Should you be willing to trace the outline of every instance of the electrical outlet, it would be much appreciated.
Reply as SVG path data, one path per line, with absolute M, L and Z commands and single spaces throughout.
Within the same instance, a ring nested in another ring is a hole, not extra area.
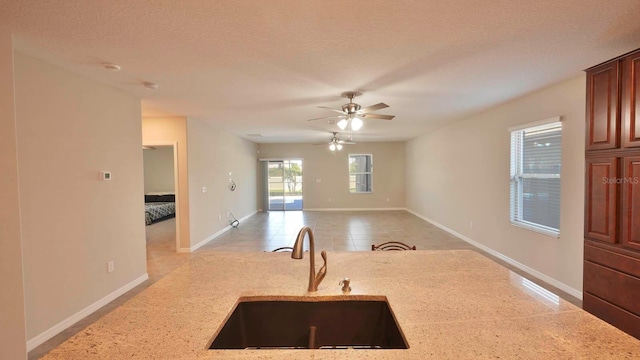
M 208 187 L 204 186 L 202 188 L 202 193 L 206 193 L 207 192 L 207 188 Z
M 472 227 L 473 229 L 474 225 L 473 220 L 472 222 L 471 220 L 469 225 L 471 229 Z
M 221 221 L 222 218 L 220 213 L 218 216 L 218 221 Z
M 109 261 L 107 264 L 107 271 L 110 273 L 114 271 L 115 270 L 114 265 L 114 261 Z
M 331 202 L 332 201 L 330 197 L 328 200 L 328 202 Z
M 390 202 L 390 198 L 386 198 L 386 201 L 389 202 Z

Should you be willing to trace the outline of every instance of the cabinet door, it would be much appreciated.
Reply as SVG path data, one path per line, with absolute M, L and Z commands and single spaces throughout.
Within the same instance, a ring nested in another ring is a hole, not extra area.
M 635 53 L 624 58 L 622 62 L 622 69 L 621 80 L 622 86 L 621 109 L 621 114 L 623 122 L 623 147 L 640 147 L 640 93 L 638 92 L 640 89 L 640 53 Z
M 640 251 L 640 155 L 633 157 L 627 157 L 623 159 L 623 178 L 621 182 L 623 199 L 622 200 L 622 246 Z
M 586 150 L 592 150 L 611 149 L 619 146 L 619 114 L 618 110 L 619 80 L 619 62 L 615 61 L 590 69 L 587 73 L 587 101 L 586 116 L 587 120 L 586 129 Z
M 611 243 L 617 243 L 617 199 L 618 159 L 615 157 L 587 157 L 586 162 L 585 210 L 585 238 Z

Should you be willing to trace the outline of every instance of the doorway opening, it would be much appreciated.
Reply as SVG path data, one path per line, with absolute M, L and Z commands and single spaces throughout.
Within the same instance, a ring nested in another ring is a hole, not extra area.
M 299 211 L 303 210 L 303 164 L 302 160 L 272 160 L 268 161 L 268 211 Z
M 176 253 L 180 248 L 180 219 L 179 206 L 180 200 L 179 196 L 177 144 L 165 144 L 143 145 L 144 181 L 145 207 L 145 218 L 148 259 L 150 249 L 157 250 L 163 252 Z

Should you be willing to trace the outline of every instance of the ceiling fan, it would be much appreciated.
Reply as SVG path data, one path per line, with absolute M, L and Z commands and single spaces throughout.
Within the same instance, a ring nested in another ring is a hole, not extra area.
M 333 152 L 338 151 L 342 149 L 343 145 L 352 145 L 356 144 L 355 142 L 342 140 L 341 139 L 337 137 L 338 132 L 332 132 L 333 136 L 329 141 L 330 142 L 316 143 L 312 145 L 329 145 L 329 149 Z
M 338 118 L 342 119 L 337 124 L 342 131 L 348 127 L 350 130 L 357 131 L 363 126 L 362 118 L 367 119 L 372 119 L 391 120 L 396 116 L 390 115 L 373 114 L 370 112 L 389 107 L 389 105 L 382 103 L 375 104 L 367 107 L 362 108 L 360 105 L 353 102 L 353 98 L 363 94 L 360 92 L 346 92 L 341 95 L 349 99 L 349 103 L 343 105 L 341 109 L 337 109 L 323 106 L 318 106 L 318 108 L 328 109 L 341 114 L 311 119 L 307 121 L 313 121 L 334 118 Z

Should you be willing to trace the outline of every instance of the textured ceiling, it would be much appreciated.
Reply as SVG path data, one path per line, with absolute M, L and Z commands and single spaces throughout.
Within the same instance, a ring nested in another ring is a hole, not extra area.
M 366 120 L 363 129 L 353 137 L 359 141 L 405 140 L 548 85 L 579 75 L 582 69 L 640 47 L 640 0 L 513 0 L 385 1 L 365 0 L 337 1 L 274 0 L 236 1 L 169 1 L 3 0 L 0 9 L 0 21 L 12 28 L 18 50 L 142 97 L 144 114 L 148 116 L 180 115 L 210 122 L 228 131 L 256 142 L 311 142 L 328 139 L 337 126 L 320 121 L 311 123 L 304 120 L 332 114 L 316 106 L 339 107 L 348 101 L 339 95 L 350 89 L 365 93 L 354 101 L 364 106 L 384 101 L 391 106 L 376 113 L 397 115 L 393 121 Z M 119 73 L 105 71 L 99 64 L 110 61 L 123 66 Z M 141 87 L 142 80 L 160 84 L 156 91 Z

